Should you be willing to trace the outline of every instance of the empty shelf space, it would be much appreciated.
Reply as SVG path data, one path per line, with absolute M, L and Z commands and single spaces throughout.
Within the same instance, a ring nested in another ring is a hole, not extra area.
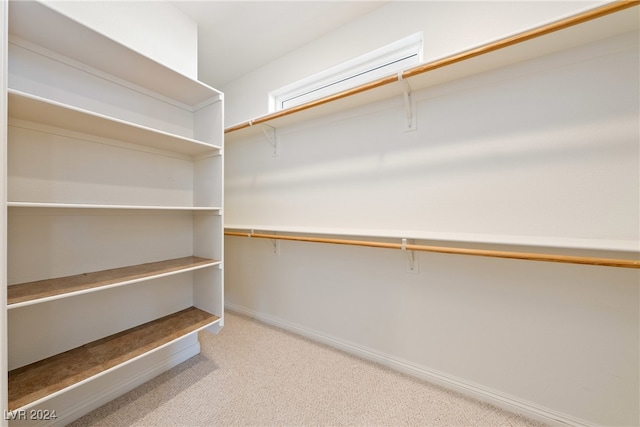
M 181 258 L 105 270 L 70 276 L 37 281 L 8 286 L 7 293 L 7 300 L 8 308 L 16 308 L 22 306 L 64 297 L 72 294 L 89 292 L 111 287 L 124 285 L 159 277 L 207 267 L 219 264 L 218 260 L 190 256 Z
M 143 88 L 180 102 L 189 106 L 195 107 L 212 100 L 219 100 L 223 97 L 220 92 L 203 83 L 188 77 L 145 56 L 100 33 L 76 20 L 58 12 L 47 5 L 39 2 L 11 2 L 9 6 L 9 34 L 14 37 L 20 39 L 81 63 L 100 72 L 109 74 Z
M 195 332 L 218 321 L 219 317 L 192 307 L 96 341 L 9 372 L 9 409 L 14 410 L 43 399 L 55 393 L 89 379 L 106 371 L 125 364 L 142 355 L 157 349 L 191 333 Z
M 82 133 L 129 143 L 192 156 L 207 154 L 220 149 L 220 147 L 192 139 L 139 125 L 60 103 L 11 89 L 8 92 L 8 116 L 12 118 L 58 127 Z

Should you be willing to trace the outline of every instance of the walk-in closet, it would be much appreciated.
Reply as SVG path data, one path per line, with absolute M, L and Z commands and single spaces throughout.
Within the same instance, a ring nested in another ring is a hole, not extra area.
M 477 424 L 608 426 L 640 426 L 640 1 L 363 1 L 309 2 L 0 0 L 0 232 L 2 248 L 0 260 L 0 341 L 2 426 L 128 425 L 371 425 L 464 425 Z M 375 407 L 361 403 L 386 388 L 390 394 Z M 413 397 L 391 394 L 409 388 Z M 452 419 L 435 413 L 445 407 Z

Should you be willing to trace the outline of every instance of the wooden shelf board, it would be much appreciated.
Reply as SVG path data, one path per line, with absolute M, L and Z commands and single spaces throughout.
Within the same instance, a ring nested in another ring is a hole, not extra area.
M 172 211 L 176 210 L 185 211 L 216 211 L 221 210 L 221 207 L 215 206 L 210 207 L 202 206 L 196 206 L 192 207 L 186 206 L 156 206 L 134 205 L 115 205 L 93 204 L 67 203 L 32 202 L 31 202 L 11 201 L 6 203 L 8 207 L 33 208 L 47 208 L 70 209 L 103 209 L 126 210 L 163 210 Z
M 7 307 L 10 309 L 61 298 L 76 294 L 96 291 L 110 287 L 120 286 L 160 277 L 212 266 L 221 263 L 216 260 L 191 256 L 187 257 L 112 269 L 70 276 L 37 281 L 7 286 Z
M 9 410 L 15 410 L 44 399 L 51 395 L 90 379 L 90 378 L 127 363 L 145 354 L 158 349 L 176 340 L 219 321 L 219 317 L 192 307 L 93 342 L 9 372 L 8 391 Z
M 9 89 L 8 94 L 8 117 L 66 129 L 77 132 L 162 150 L 194 156 L 206 154 L 216 150 L 221 150 L 219 146 L 209 145 L 204 142 L 154 129 L 102 115 L 42 98 L 15 90 Z
M 397 240 L 403 238 L 450 245 L 466 246 L 470 245 L 483 247 L 488 246 L 512 246 L 538 248 L 612 252 L 619 252 L 640 255 L 640 241 L 634 240 L 581 238 L 571 237 L 496 234 L 451 232 L 403 229 L 374 229 L 338 228 L 303 226 L 293 226 L 273 224 L 225 224 L 224 232 L 241 232 L 247 235 L 251 232 L 260 233 L 279 233 L 337 237 L 342 238 L 387 239 Z

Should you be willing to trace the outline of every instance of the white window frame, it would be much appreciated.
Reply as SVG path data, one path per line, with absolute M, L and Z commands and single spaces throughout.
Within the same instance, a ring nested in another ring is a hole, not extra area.
M 388 45 L 286 86 L 269 93 L 269 112 L 275 112 L 313 101 L 355 87 L 418 65 L 423 62 L 423 33 L 419 32 Z

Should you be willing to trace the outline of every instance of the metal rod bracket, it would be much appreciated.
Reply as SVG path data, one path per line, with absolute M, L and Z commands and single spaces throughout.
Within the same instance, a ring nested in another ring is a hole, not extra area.
M 279 155 L 279 147 L 277 133 L 276 128 L 268 125 L 264 124 L 262 130 L 273 150 L 272 154 L 274 158 Z
M 408 81 L 403 78 L 403 73 L 401 70 L 398 74 L 398 80 L 402 84 L 404 101 L 405 118 L 404 131 L 406 132 L 415 131 L 417 128 L 417 124 L 415 112 L 415 102 L 412 96 L 412 91 Z
M 406 271 L 410 273 L 417 274 L 419 273 L 418 259 L 415 255 L 415 251 L 407 249 L 407 244 L 413 244 L 413 241 L 409 241 L 405 238 L 403 238 L 401 248 L 407 254 Z

